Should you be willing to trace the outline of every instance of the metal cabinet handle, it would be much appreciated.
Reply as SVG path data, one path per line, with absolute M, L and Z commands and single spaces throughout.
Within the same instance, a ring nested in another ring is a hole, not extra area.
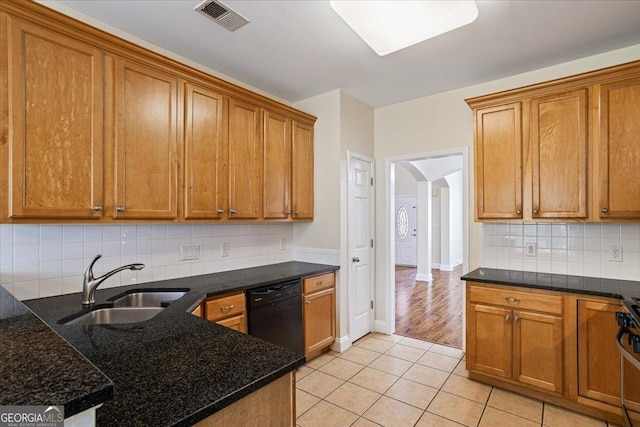
M 236 214 L 237 211 L 234 209 L 230 209 L 230 214 Z
M 116 209 L 116 211 L 120 212 L 124 212 L 125 211 L 125 207 L 123 206 L 117 206 Z
M 520 320 L 519 316 L 515 315 L 517 316 L 514 316 L 514 322 L 518 322 Z
M 294 215 L 298 215 L 300 213 L 296 210 L 294 210 L 293 213 Z
M 224 312 L 229 311 L 234 308 L 234 306 L 233 304 L 229 304 L 231 305 L 223 306 L 220 308 L 221 312 Z
M 306 300 L 305 303 L 306 305 L 310 305 L 311 303 L 311 301 L 310 300 Z
M 512 318 L 511 317 L 510 315 L 506 315 L 505 318 L 506 321 L 508 321 Z
M 538 209 L 534 209 L 533 212 L 533 214 L 537 215 L 539 213 Z
M 510 303 L 518 303 L 520 300 L 517 298 L 510 297 L 506 297 L 505 300 Z
M 522 211 L 521 213 L 521 210 L 516 210 L 516 214 L 519 215 L 521 215 Z
M 223 214 L 224 212 L 224 210 L 222 209 L 217 209 L 217 213 L 219 214 Z
M 321 281 L 316 284 L 318 285 L 323 285 L 327 282 L 323 281 Z
M 285 214 L 288 216 L 290 216 L 290 212 L 291 213 L 288 209 L 286 212 L 285 210 Z
M 102 205 L 96 205 L 91 208 L 95 211 L 102 211 L 103 209 Z
M 608 208 L 603 208 L 602 207 L 601 212 L 606 214 L 607 212 L 608 214 Z
M 354 263 L 359 263 L 360 261 L 361 260 L 357 257 L 353 257 L 352 260 Z

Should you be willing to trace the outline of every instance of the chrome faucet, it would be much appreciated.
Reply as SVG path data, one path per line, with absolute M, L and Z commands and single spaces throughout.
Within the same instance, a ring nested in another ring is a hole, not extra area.
M 123 270 L 129 269 L 130 270 L 142 270 L 146 265 L 139 263 L 129 264 L 117 268 L 108 272 L 97 278 L 94 278 L 93 269 L 94 264 L 103 256 L 99 253 L 92 261 L 84 274 L 82 305 L 86 307 L 95 303 L 95 293 L 98 286 L 108 278 L 117 273 Z

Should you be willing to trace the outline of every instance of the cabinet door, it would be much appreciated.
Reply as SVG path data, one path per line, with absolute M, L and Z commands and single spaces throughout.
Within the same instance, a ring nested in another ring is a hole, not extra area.
M 325 290 L 306 295 L 303 297 L 305 354 L 308 354 L 328 346 L 333 343 L 335 336 L 335 288 L 331 288 Z
M 113 218 L 158 219 L 173 219 L 177 217 L 177 114 L 178 80 L 171 75 L 124 60 L 116 60 L 116 114 L 115 127 L 116 141 L 115 172 L 116 206 Z
M 292 147 L 292 199 L 293 219 L 310 220 L 314 219 L 314 137 L 313 126 L 302 123 L 294 122 L 293 128 Z
M 10 147 L 9 173 L 11 186 L 9 190 L 9 216 L 15 218 L 101 218 L 103 199 L 103 54 L 95 48 L 31 24 L 11 19 L 10 32 L 10 72 L 7 76 L 10 101 L 9 117 Z
M 578 395 L 620 407 L 621 387 L 620 353 L 615 344 L 615 336 L 618 330 L 618 326 L 615 317 L 615 311 L 622 311 L 622 306 L 618 304 L 609 304 L 602 302 L 578 300 Z M 640 407 L 640 375 L 629 363 L 625 361 L 626 384 L 636 384 L 635 389 L 627 389 L 627 397 Z
M 531 104 L 531 119 L 530 126 L 533 157 L 532 180 L 532 218 L 587 218 L 587 177 L 586 164 L 587 154 L 587 89 L 579 90 L 532 99 Z
M 263 206 L 263 219 L 286 219 L 290 217 L 291 179 L 291 120 L 281 115 L 263 110 L 264 167 Z
M 514 324 L 513 337 L 513 356 L 514 374 L 513 379 L 520 382 L 558 393 L 563 393 L 563 321 L 561 317 L 547 315 L 515 310 L 513 320 Z
M 230 98 L 229 104 L 229 219 L 258 219 L 261 213 L 262 189 L 262 172 L 263 152 L 260 133 L 260 110 L 258 106 Z
M 521 105 L 520 102 L 501 106 L 475 110 L 475 167 L 476 189 L 476 219 L 517 219 L 522 218 L 522 142 L 521 119 Z
M 467 348 L 467 369 L 490 374 L 506 378 L 512 378 L 512 331 L 511 310 L 497 307 L 475 304 L 469 304 L 468 317 Z
M 640 146 L 637 139 L 640 134 L 640 78 L 634 78 L 601 86 L 599 151 L 598 149 L 600 218 L 640 219 Z
M 246 317 L 243 315 L 236 316 L 217 321 L 216 323 L 223 326 L 227 327 L 236 331 L 241 332 L 246 334 L 247 330 L 246 325 Z
M 184 191 L 185 196 L 184 217 L 188 219 L 223 219 L 226 207 L 226 177 L 227 173 L 226 146 L 223 125 L 224 106 L 225 98 L 221 94 L 190 84 L 185 84 L 185 168 Z

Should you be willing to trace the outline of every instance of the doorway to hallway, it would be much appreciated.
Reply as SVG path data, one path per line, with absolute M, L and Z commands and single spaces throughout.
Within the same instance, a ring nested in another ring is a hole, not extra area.
M 417 268 L 412 267 L 395 266 L 395 330 L 396 334 L 462 349 L 463 345 L 463 328 L 464 284 L 460 279 L 463 268 L 461 264 L 450 271 L 432 270 L 433 281 L 416 281 Z

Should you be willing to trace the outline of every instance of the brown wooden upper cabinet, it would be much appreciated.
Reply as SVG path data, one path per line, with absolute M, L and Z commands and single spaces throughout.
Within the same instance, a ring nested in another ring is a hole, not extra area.
M 286 219 L 290 217 L 291 213 L 290 197 L 291 193 L 291 173 L 292 169 L 291 158 L 291 120 L 282 115 L 276 114 L 262 109 L 263 125 L 264 156 L 263 219 Z
M 0 2 L 0 52 L 6 52 L 0 65 L 0 222 L 78 222 L 88 220 L 102 222 L 141 221 L 284 221 L 313 219 L 313 116 L 204 73 L 71 19 L 34 2 Z
M 3 179 L 10 182 L 6 188 L 3 217 L 18 218 L 67 218 L 94 219 L 102 217 L 103 193 L 103 55 L 98 49 L 73 39 L 23 21 L 10 19 L 9 37 L 2 36 L 4 45 L 10 43 L 9 49 L 0 49 L 10 54 L 9 63 L 10 72 L 4 68 L 0 71 L 6 76 L 10 106 L 7 127 L 2 126 L 7 133 L 2 139 L 9 142 L 1 152 L 3 173 L 9 172 Z
M 536 218 L 587 218 L 587 89 L 572 91 L 531 99 L 530 129 L 532 152 L 532 200 L 531 217 Z
M 226 99 L 223 95 L 212 90 L 187 83 L 185 87 L 185 145 L 184 164 L 185 168 L 184 187 L 184 218 L 189 219 L 210 219 L 221 220 L 227 212 L 227 195 L 226 191 L 227 173 L 227 147 L 224 126 L 225 107 Z
M 293 125 L 292 146 L 292 192 L 291 201 L 293 220 L 313 220 L 314 216 L 314 137 L 313 124 L 305 123 L 294 121 Z
M 600 219 L 615 219 L 619 220 L 630 219 L 640 220 L 640 69 L 635 77 L 600 86 L 600 119 L 599 148 L 597 152 L 599 159 L 599 200 L 600 204 L 597 208 Z
M 520 102 L 475 110 L 475 167 L 476 189 L 476 219 L 517 219 L 522 218 L 522 110 Z
M 115 77 L 115 163 L 114 167 L 115 183 L 115 205 L 113 211 L 114 218 L 154 219 L 177 219 L 177 169 L 178 165 L 177 148 L 178 79 L 172 75 L 122 59 L 117 59 Z
M 475 138 L 476 220 L 575 221 L 640 221 L 640 120 L 640 61 L 605 69 L 466 100 L 474 112 Z
M 262 195 L 263 151 L 260 129 L 260 108 L 250 103 L 230 98 L 229 103 L 229 209 L 228 219 L 259 219 L 261 215 Z
M 263 110 L 264 159 L 264 186 L 263 219 L 291 220 L 312 220 L 314 213 L 313 201 L 314 185 L 313 126 L 308 124 L 289 119 L 284 116 Z

